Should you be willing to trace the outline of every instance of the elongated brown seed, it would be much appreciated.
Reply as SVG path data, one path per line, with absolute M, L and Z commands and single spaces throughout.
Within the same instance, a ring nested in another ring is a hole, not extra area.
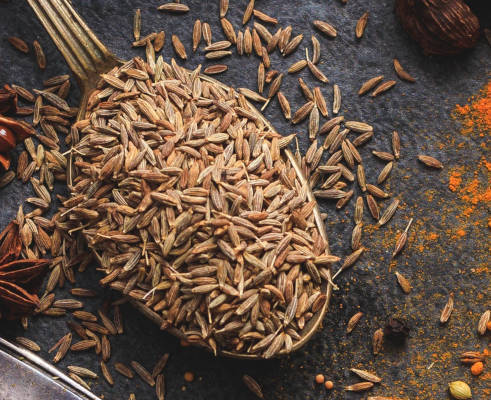
M 384 337 L 384 333 L 382 329 L 379 329 L 374 332 L 372 342 L 372 346 L 374 355 L 377 355 L 381 351 L 383 347 Z
M 384 78 L 384 76 L 383 75 L 379 75 L 368 80 L 363 83 L 358 92 L 359 96 L 361 96 L 367 93 L 373 88 L 379 84 Z
M 320 81 L 324 83 L 328 83 L 329 81 L 326 75 L 314 64 L 309 60 L 307 60 L 307 64 L 312 74 Z
M 416 80 L 409 73 L 404 70 L 400 63 L 398 59 L 394 59 L 393 62 L 394 68 L 396 73 L 400 79 L 410 82 L 414 83 Z
M 221 18 L 225 17 L 229 8 L 229 0 L 220 0 L 220 7 L 219 12 L 220 18 Z
M 361 39 L 361 38 L 363 35 L 367 24 L 369 13 L 367 12 L 365 12 L 359 19 L 357 22 L 355 30 L 355 34 L 357 39 Z
M 394 162 L 393 164 L 392 160 L 391 162 L 387 163 L 380 173 L 377 179 L 377 184 L 381 184 L 382 183 L 387 179 L 390 174 L 392 170 Z
M 424 155 L 418 155 L 418 160 L 424 164 L 429 167 L 440 169 L 444 168 L 443 167 L 443 164 L 438 160 L 430 156 Z
M 47 64 L 45 54 L 40 44 L 36 39 L 33 43 L 33 47 L 35 54 L 37 63 L 40 69 L 45 69 Z
M 111 386 L 114 385 L 114 380 L 106 364 L 102 359 L 100 362 L 100 365 L 102 373 L 102 374 L 104 378 Z
M 39 345 L 35 342 L 27 338 L 23 337 L 18 337 L 14 340 L 16 340 L 16 342 L 25 348 L 33 352 L 39 352 L 41 349 Z
M 207 67 L 204 69 L 204 73 L 209 75 L 213 75 L 222 73 L 228 70 L 228 66 L 224 64 L 214 64 L 216 65 L 211 65 Z
M 193 52 L 197 50 L 201 41 L 202 35 L 203 37 L 202 30 L 202 25 L 200 19 L 197 19 L 194 24 L 193 27 L 193 31 L 192 35 L 193 47 L 192 45 Z
M 232 44 L 236 44 L 236 33 L 233 27 L 233 26 L 229 20 L 225 18 L 221 18 L 220 20 L 223 32 L 227 38 Z
M 265 68 L 263 63 L 261 61 L 258 66 L 258 78 L 257 76 L 258 92 L 261 93 L 262 93 L 264 89 L 265 79 Z
M 296 73 L 300 71 L 307 66 L 307 60 L 303 59 L 301 59 L 290 66 L 288 70 L 288 73 L 293 74 L 291 73 Z
M 453 311 L 454 307 L 454 294 L 450 293 L 448 300 L 440 315 L 440 323 L 442 324 L 446 323 L 449 319 Z
M 303 34 L 299 34 L 290 40 L 286 45 L 283 52 L 283 56 L 286 56 L 293 53 L 298 47 L 302 41 L 303 39 Z
M 139 9 L 138 8 L 135 12 L 133 22 L 133 33 L 135 41 L 136 41 L 140 40 L 141 32 L 141 10 Z
M 181 41 L 177 35 L 173 34 L 172 37 L 172 43 L 175 51 L 178 56 L 182 59 L 187 59 L 187 56 L 185 48 Z
M 359 383 L 358 383 L 351 385 L 345 387 L 345 391 L 354 391 L 356 392 L 368 390 L 374 386 L 374 383 L 372 382 L 361 382 Z
M 23 40 L 17 37 L 11 36 L 13 37 L 8 37 L 8 40 L 11 45 L 18 50 L 26 54 L 29 52 L 29 48 L 26 42 Z
M 366 187 L 368 192 L 374 196 L 380 198 L 387 198 L 391 196 L 378 187 L 374 185 L 370 184 L 367 184 Z
M 176 2 L 171 2 L 162 5 L 158 7 L 158 10 L 173 13 L 184 13 L 189 11 L 189 7 L 187 5 Z
M 392 217 L 395 213 L 398 207 L 400 201 L 396 198 L 386 209 L 382 215 L 377 223 L 377 226 L 381 226 L 387 223 Z
M 349 268 L 355 264 L 356 262 L 361 256 L 365 249 L 364 247 L 360 247 L 360 248 L 356 250 L 346 257 L 340 269 L 336 272 L 332 278 L 333 281 L 342 271 L 343 271 Z
M 277 93 L 277 97 L 285 119 L 289 120 L 291 117 L 291 110 L 290 105 L 287 99 L 284 94 L 280 91 Z
M 321 51 L 320 43 L 316 36 L 312 35 L 311 39 L 312 43 L 312 50 L 313 48 L 312 55 L 312 60 L 311 60 L 313 64 L 317 64 L 320 61 Z
M 351 333 L 358 323 L 364 314 L 362 313 L 364 312 L 357 312 L 352 316 L 348 322 L 347 327 L 347 333 Z
M 164 31 L 160 31 L 156 36 L 154 40 L 154 48 L 155 52 L 160 52 L 164 46 L 165 40 L 165 33 Z
M 208 45 L 210 45 L 212 42 L 212 33 L 210 25 L 208 23 L 204 22 L 202 25 L 202 32 L 203 38 L 207 44 Z
M 329 37 L 333 38 L 337 36 L 337 32 L 335 28 L 330 24 L 326 22 L 318 20 L 314 20 L 313 23 L 314 27 Z
M 372 150 L 372 154 L 382 160 L 387 161 L 393 161 L 394 159 L 394 158 L 393 154 L 386 152 Z
M 292 123 L 296 124 L 302 121 L 309 115 L 315 104 L 313 101 L 309 101 L 299 108 L 295 113 L 292 118 Z
M 254 9 L 253 12 L 254 17 L 264 22 L 273 24 L 277 24 L 278 22 L 277 18 L 272 17 L 256 9 Z
M 411 218 L 408 223 L 405 229 L 397 240 L 396 243 L 395 248 L 392 254 L 392 258 L 393 258 L 402 251 L 407 241 L 408 235 L 408 231 L 412 223 L 413 219 L 414 218 Z
M 389 80 L 379 85 L 370 95 L 371 97 L 375 97 L 387 91 L 396 85 L 396 81 L 394 80 Z
M 397 159 L 398 160 L 400 156 L 400 151 L 401 147 L 400 136 L 397 131 L 393 131 L 392 134 L 392 147 L 395 159 Z
M 314 100 L 312 91 L 310 89 L 303 79 L 302 78 L 298 78 L 298 83 L 299 81 L 300 88 L 305 98 L 310 101 Z
M 411 285 L 408 279 L 403 276 L 403 275 L 396 271 L 395 274 L 398 282 L 404 293 L 409 294 L 411 290 Z
M 368 194 L 366 198 L 369 211 L 370 211 L 370 213 L 374 219 L 379 220 L 380 216 L 380 210 L 378 205 L 376 201 L 372 195 L 370 194 Z
M 140 377 L 140 378 L 150 386 L 155 386 L 155 381 L 151 374 L 139 363 L 135 361 L 131 361 L 131 365 L 134 370 Z
M 349 369 L 361 378 L 367 381 L 378 383 L 382 381 L 382 379 L 376 375 L 370 372 L 364 370 L 353 368 Z
M 250 0 L 247 6 L 243 16 L 242 23 L 244 25 L 249 21 L 252 15 L 254 8 L 255 4 L 255 0 Z
M 341 93 L 340 89 L 338 85 L 334 84 L 333 87 L 333 114 L 337 114 L 339 112 L 341 105 Z M 348 125 L 348 129 L 350 129 Z
M 260 399 L 263 399 L 264 397 L 261 386 L 259 385 L 255 379 L 248 375 L 243 375 L 242 379 L 247 388 Z

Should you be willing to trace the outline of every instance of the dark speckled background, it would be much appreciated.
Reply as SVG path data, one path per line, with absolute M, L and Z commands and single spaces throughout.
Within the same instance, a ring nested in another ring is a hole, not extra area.
M 481 190 L 489 181 L 489 172 L 479 163 L 486 152 L 489 159 L 489 131 L 462 135 L 460 121 L 451 117 L 456 104 L 465 104 L 469 96 L 477 93 L 491 77 L 491 49 L 482 39 L 474 50 L 453 59 L 425 57 L 398 24 L 393 11 L 393 0 L 349 1 L 345 7 L 338 1 L 256 1 L 257 8 L 277 17 L 283 27 L 292 24 L 294 35 L 303 33 L 305 37 L 299 51 L 286 58 L 272 54 L 272 67 L 282 71 L 303 56 L 303 48 L 309 44 L 313 19 L 328 20 L 338 28 L 338 36 L 334 41 L 318 35 L 322 45 L 321 68 L 331 81 L 321 88 L 332 104 L 332 83 L 340 85 L 343 96 L 342 112 L 348 119 L 363 120 L 375 125 L 375 138 L 362 149 L 369 182 L 374 180 L 384 164 L 370 155 L 371 150 L 390 150 L 390 134 L 395 128 L 402 135 L 403 153 L 384 189 L 401 199 L 403 205 L 389 224 L 381 230 L 374 229 L 371 218 L 365 216 L 364 244 L 370 249 L 356 266 L 338 279 L 341 290 L 335 293 L 322 329 L 303 350 L 284 359 L 265 362 L 244 362 L 215 358 L 200 350 L 180 347 L 177 340 L 162 332 L 130 307 L 125 305 L 125 336 L 111 338 L 113 353 L 109 364 L 117 382 L 114 388 L 99 379 L 93 383 L 93 391 L 107 399 L 126 399 L 131 391 L 140 399 L 151 399 L 154 392 L 137 378 L 131 381 L 120 377 L 112 368 L 113 362 L 137 360 L 150 369 L 163 352 L 172 354 L 166 370 L 167 399 L 253 399 L 241 383 L 242 373 L 253 375 L 263 386 L 266 399 L 366 399 L 366 394 L 345 394 L 341 387 L 359 380 L 347 370 L 352 366 L 376 371 L 384 380 L 371 393 L 413 399 L 447 399 L 446 382 L 457 379 L 469 381 L 476 400 L 489 398 L 489 379 L 471 377 L 468 369 L 458 363 L 458 353 L 465 350 L 484 349 L 490 337 L 477 338 L 476 327 L 479 316 L 490 304 L 488 208 L 480 201 L 469 216 L 464 215 L 465 200 L 448 188 L 449 174 L 456 169 L 462 169 L 463 183 L 475 177 Z M 218 1 L 186 1 L 192 12 L 181 16 L 169 16 L 155 10 L 162 1 L 114 0 L 73 0 L 74 5 L 105 44 L 124 60 L 143 53 L 130 47 L 133 13 L 139 6 L 142 10 L 144 35 L 155 30 L 166 30 L 167 38 L 163 53 L 167 59 L 174 56 L 169 35 L 177 32 L 191 56 L 184 65 L 191 68 L 200 63 L 207 64 L 201 51 L 191 55 L 191 28 L 196 17 L 211 23 L 214 40 L 224 39 L 218 23 Z M 24 0 L 0 5 L 2 36 L 0 40 L 0 82 L 18 83 L 28 88 L 40 87 L 44 78 L 68 72 L 63 60 Z M 322 211 L 329 213 L 327 226 L 333 253 L 346 256 L 352 226 L 353 201 L 339 213 L 330 202 L 321 202 Z M 371 335 L 391 314 L 406 318 L 412 328 L 409 340 L 402 346 L 388 344 L 381 355 L 374 357 L 371 352 Z M 379 74 L 397 80 L 391 64 L 395 56 L 418 81 L 413 85 L 398 80 L 397 86 L 380 98 L 358 97 L 356 93 L 364 80 Z M 254 56 L 241 58 L 235 54 L 225 61 L 231 68 L 219 79 L 233 86 L 255 88 L 258 61 Z M 47 350 L 66 332 L 65 319 L 44 318 L 33 318 L 26 336 L 35 339 Z M 7 224 L 24 198 L 30 195 L 30 187 L 15 182 L 0 190 L 0 227 Z M 44 73 L 38 70 L 31 55 L 23 55 L 12 49 L 5 39 L 9 35 L 19 36 L 30 42 L 38 38 L 47 53 L 48 67 Z M 308 146 L 305 124 L 293 127 L 284 121 L 276 100 L 266 109 L 266 115 L 281 133 L 298 132 L 303 152 Z M 406 250 L 395 262 L 390 263 L 390 255 L 397 234 L 411 217 L 415 219 Z M 282 89 L 295 109 L 304 103 L 295 77 L 284 78 Z M 449 323 L 442 328 L 438 323 L 439 314 L 450 292 L 455 292 L 456 309 Z M 89 353 L 66 357 L 60 366 L 75 364 L 98 370 L 98 360 Z M 418 153 L 433 154 L 446 165 L 444 171 L 428 170 L 415 160 Z M 98 273 L 95 268 L 77 277 L 80 286 L 96 288 L 104 299 L 112 295 L 97 288 Z M 361 42 L 354 39 L 354 25 L 365 10 L 370 12 L 367 29 Z M 390 268 L 400 270 L 412 282 L 413 292 L 403 295 Z M 238 28 L 247 0 L 233 2 L 228 17 Z M 0 334 L 10 338 L 24 334 L 18 324 L 1 321 Z M 335 383 L 336 389 L 330 393 L 314 384 L 313 377 L 322 372 Z M 348 318 L 360 309 L 366 314 L 350 337 L 345 332 Z M 183 375 L 187 370 L 195 372 L 196 380 L 190 384 L 184 382 Z M 312 86 L 318 84 L 305 69 L 299 74 Z M 87 309 L 94 311 L 101 305 L 101 299 L 87 302 Z M 56 292 L 59 299 L 67 296 L 66 288 Z M 73 91 L 71 101 L 77 103 L 79 94 Z M 484 24 L 489 23 L 489 15 L 481 14 Z M 40 355 L 50 358 L 45 350 Z

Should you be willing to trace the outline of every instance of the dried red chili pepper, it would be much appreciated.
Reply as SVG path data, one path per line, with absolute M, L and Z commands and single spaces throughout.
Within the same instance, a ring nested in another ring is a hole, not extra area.
M 10 160 L 9 151 L 13 149 L 16 145 L 19 142 L 34 134 L 35 130 L 28 124 L 22 121 L 18 121 L 3 115 L 10 113 L 15 114 L 17 111 L 17 95 L 15 91 L 6 84 L 3 89 L 0 89 L 0 164 L 4 169 L 8 169 L 10 166 Z
M 35 293 L 39 290 L 50 260 L 40 259 L 17 259 L 21 251 L 21 240 L 19 234 L 18 224 L 12 221 L 0 235 L 0 315 L 10 319 L 17 318 L 32 313 L 39 303 L 39 298 Z

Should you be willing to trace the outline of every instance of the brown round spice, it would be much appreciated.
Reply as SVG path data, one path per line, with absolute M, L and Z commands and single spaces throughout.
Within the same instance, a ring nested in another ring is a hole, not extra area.
M 189 371 L 188 371 L 184 373 L 184 380 L 187 382 L 193 382 L 194 380 L 194 373 Z
M 320 384 L 324 383 L 325 378 L 323 374 L 317 374 L 315 378 L 315 382 L 318 384 Z
M 329 390 L 333 389 L 334 385 L 332 381 L 326 381 L 324 385 L 325 385 L 325 388 Z

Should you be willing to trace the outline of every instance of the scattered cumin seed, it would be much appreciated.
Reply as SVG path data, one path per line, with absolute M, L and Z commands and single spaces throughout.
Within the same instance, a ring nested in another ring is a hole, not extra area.
M 367 381 L 369 381 L 374 383 L 378 383 L 382 381 L 382 379 L 376 375 L 372 373 L 367 371 L 354 368 L 349 369 L 361 378 Z
M 369 13 L 367 12 L 365 12 L 359 19 L 357 22 L 355 30 L 355 34 L 357 39 L 361 39 L 361 38 L 363 35 L 367 24 Z
M 15 341 L 22 346 L 27 349 L 33 352 L 39 352 L 41 349 L 39 345 L 35 342 L 34 341 L 24 337 L 16 337 Z
M 400 137 L 397 131 L 393 131 L 392 134 L 392 147 L 394 155 L 394 157 L 398 160 L 400 156 L 400 150 L 401 146 Z
M 255 379 L 248 375 L 243 375 L 242 379 L 247 388 L 260 399 L 263 399 L 264 397 L 261 386 L 259 385 Z
M 374 386 L 374 383 L 372 382 L 361 382 L 359 383 L 358 383 L 351 385 L 345 387 L 345 391 L 354 391 L 356 392 L 368 390 Z
M 272 17 L 256 9 L 254 9 L 253 12 L 254 17 L 255 17 L 264 22 L 273 24 L 277 24 L 278 22 L 277 18 Z
M 33 48 L 35 53 L 37 63 L 40 69 L 44 70 L 46 67 L 47 63 L 45 54 L 40 44 L 37 40 L 34 40 L 33 44 Z
M 135 41 L 138 41 L 140 39 L 141 33 L 141 9 L 137 9 L 135 12 L 133 22 L 133 34 Z
M 242 23 L 244 25 L 249 21 L 252 15 L 254 8 L 255 4 L 255 0 L 250 0 L 247 6 L 243 16 Z
M 380 75 L 370 79 L 363 83 L 358 92 L 358 95 L 361 96 L 367 93 L 373 88 L 379 84 L 384 78 L 384 75 Z
M 334 84 L 333 87 L 333 114 L 337 114 L 339 112 L 341 105 L 341 92 L 339 86 L 336 84 Z M 350 129 L 348 125 L 348 129 Z
M 400 201 L 396 198 L 386 209 L 378 221 L 377 224 L 379 227 L 387 223 L 392 217 L 395 213 L 398 207 Z
M 220 18 L 221 18 L 225 17 L 229 8 L 229 0 L 220 0 L 220 5 L 219 12 Z
M 185 48 L 181 41 L 177 35 L 173 34 L 172 37 L 172 43 L 175 51 L 178 56 L 182 59 L 186 60 L 187 58 L 187 56 Z
M 450 293 L 448 300 L 440 315 L 440 322 L 441 324 L 445 324 L 449 319 L 453 311 L 454 307 L 454 294 Z
M 228 70 L 228 66 L 224 64 L 214 64 L 216 65 L 212 65 L 205 68 L 204 73 L 209 75 L 213 75 L 222 73 Z
M 152 387 L 155 386 L 155 381 L 151 374 L 139 363 L 135 361 L 131 361 L 131 365 L 135 372 L 139 375 L 142 380 Z
M 187 5 L 175 2 L 171 2 L 162 5 L 157 8 L 160 12 L 161 11 L 173 13 L 184 13 L 189 11 L 190 9 Z
M 394 68 L 396 73 L 400 79 L 413 83 L 416 81 L 409 73 L 405 71 L 398 60 L 399 59 L 394 59 L 393 62 Z
M 100 365 L 102 373 L 102 374 L 106 381 L 112 386 L 114 385 L 114 380 L 106 364 L 102 359 L 100 362 Z
M 383 346 L 384 337 L 384 333 L 383 329 L 379 329 L 374 332 L 372 341 L 373 353 L 375 355 L 376 355 L 382 350 Z
M 392 80 L 389 80 L 379 85 L 370 95 L 370 97 L 376 97 L 381 94 L 387 91 L 396 85 L 396 81 Z
M 29 52 L 29 47 L 25 41 L 20 38 L 13 36 L 9 37 L 8 36 L 8 40 L 11 45 L 18 50 L 26 54 Z
M 316 20 L 313 23 L 314 27 L 327 36 L 331 38 L 335 38 L 337 36 L 337 32 L 335 28 L 330 24 L 324 21 Z
M 418 155 L 418 160 L 424 164 L 429 167 L 440 169 L 444 168 L 443 167 L 443 164 L 438 160 L 430 156 L 424 155 Z
M 408 279 L 403 276 L 403 275 L 396 271 L 395 274 L 398 282 L 404 293 L 409 294 L 411 290 L 411 285 Z
M 357 312 L 352 316 L 348 322 L 347 327 L 347 333 L 351 333 L 358 323 L 364 314 L 362 313 L 364 312 Z

